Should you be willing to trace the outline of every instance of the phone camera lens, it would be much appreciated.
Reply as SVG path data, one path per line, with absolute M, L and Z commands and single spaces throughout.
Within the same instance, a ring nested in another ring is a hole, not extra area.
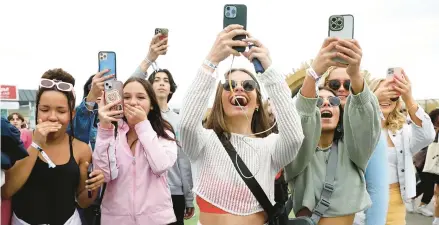
M 334 16 L 331 20 L 333 21 L 331 22 L 334 22 L 338 19 L 335 17 Z
M 336 24 L 332 24 L 331 26 L 334 30 L 336 28 Z
M 234 9 L 231 10 L 232 15 L 236 14 L 236 10 Z
M 338 22 L 337 20 L 337 24 L 341 25 L 342 23 L 343 22 L 339 20 Z
M 230 9 L 229 5 L 228 7 L 227 5 L 226 10 L 229 11 Z
M 225 16 L 226 14 L 226 17 L 230 17 L 231 16 L 229 12 L 226 12 Z

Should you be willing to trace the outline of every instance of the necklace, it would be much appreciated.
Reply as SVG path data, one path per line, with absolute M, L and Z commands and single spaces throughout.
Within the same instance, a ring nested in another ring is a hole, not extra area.
M 170 110 L 169 106 L 166 110 L 161 110 L 162 113 L 166 113 L 170 111 Z
M 324 148 L 322 148 L 319 146 L 317 146 L 317 150 L 320 151 L 322 151 L 324 153 L 325 163 L 327 164 L 329 159 L 330 153 L 330 151 L 329 151 L 332 146 L 332 142 L 330 145 Z

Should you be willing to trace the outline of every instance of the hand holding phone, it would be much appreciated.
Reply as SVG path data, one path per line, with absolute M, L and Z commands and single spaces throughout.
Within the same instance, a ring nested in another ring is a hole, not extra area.
M 329 17 L 328 37 L 336 37 L 343 40 L 352 40 L 354 37 L 354 19 L 353 15 L 333 15 Z M 345 65 L 349 64 L 346 60 L 340 57 L 337 57 L 333 59 L 335 61 Z
M 241 54 L 232 47 L 236 46 L 242 47 L 245 49 L 248 45 L 248 43 L 243 41 L 233 41 L 232 38 L 237 35 L 235 34 L 247 36 L 247 31 L 243 30 L 243 26 L 236 24 L 232 24 L 223 29 L 217 36 L 216 40 L 206 58 L 208 60 L 213 64 L 218 65 L 222 61 L 228 57 L 233 54 L 235 56 L 240 56 Z
M 223 21 L 223 28 L 225 28 L 233 24 L 237 24 L 242 26 L 245 31 L 247 28 L 247 6 L 242 4 L 228 4 L 224 6 Z M 246 38 L 246 34 L 239 34 L 235 36 L 234 35 L 233 40 L 242 40 Z M 233 46 L 233 50 L 234 49 L 239 52 L 243 52 L 246 50 L 246 46 Z
M 116 100 L 110 103 L 106 104 L 105 94 L 103 91 L 102 96 L 100 102 L 99 101 L 98 113 L 100 124 L 103 128 L 110 129 L 111 129 L 112 125 L 113 122 L 117 123 L 119 119 L 123 117 L 124 110 L 111 110 L 119 104 L 122 104 L 122 99 Z

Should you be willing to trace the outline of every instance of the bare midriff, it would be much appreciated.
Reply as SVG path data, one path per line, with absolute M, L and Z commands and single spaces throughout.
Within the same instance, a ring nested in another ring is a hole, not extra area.
M 350 215 L 335 217 L 327 217 L 321 218 L 318 224 L 319 225 L 352 225 L 354 220 L 355 214 Z
M 215 206 L 201 198 L 202 197 L 197 196 L 196 199 L 197 204 L 200 210 L 200 214 L 199 218 L 201 225 L 222 225 L 226 224 L 259 225 L 263 225 L 265 222 L 265 212 L 259 212 L 251 215 L 245 216 L 234 215 L 224 211 Z

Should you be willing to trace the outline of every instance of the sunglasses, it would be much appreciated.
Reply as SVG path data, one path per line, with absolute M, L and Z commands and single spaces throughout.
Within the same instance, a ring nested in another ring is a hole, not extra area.
M 42 78 L 40 81 L 40 87 L 49 89 L 54 87 L 55 85 L 57 89 L 57 90 L 67 92 L 69 92 L 73 90 L 73 85 L 69 83 L 57 80 L 53 80 Z
M 328 83 L 328 87 L 333 90 L 336 91 L 340 89 L 340 88 L 342 84 L 345 90 L 349 90 L 351 82 L 349 81 L 351 80 L 346 80 L 343 82 L 342 82 L 338 80 L 329 80 Z
M 333 96 L 328 97 L 327 99 L 329 102 L 330 106 L 335 107 L 336 107 L 340 106 L 341 102 L 339 97 Z M 316 102 L 317 107 L 321 108 L 323 106 L 324 102 L 325 99 L 321 97 L 318 97 L 317 104 Z
M 256 82 L 257 81 L 251 80 L 246 80 L 239 82 L 242 84 L 240 84 L 246 92 L 250 92 L 254 90 L 258 86 Z M 221 84 L 223 85 L 223 89 L 227 91 L 231 91 L 231 89 L 235 89 L 238 85 L 238 81 L 232 80 L 226 80 L 225 83 Z

